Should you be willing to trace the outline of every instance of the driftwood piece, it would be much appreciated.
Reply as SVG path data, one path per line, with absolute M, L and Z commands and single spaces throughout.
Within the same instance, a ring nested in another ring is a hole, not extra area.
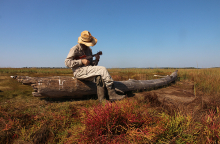
M 34 92 L 32 92 L 33 96 L 38 97 L 44 97 L 59 98 L 64 97 L 79 98 L 83 98 L 83 96 L 87 95 L 96 94 L 96 85 L 94 82 L 88 81 L 84 81 L 65 76 L 42 77 L 37 77 L 19 76 L 11 76 L 11 77 L 16 79 L 24 84 L 33 86 Z M 177 70 L 174 72 L 169 76 L 169 75 L 165 77 L 159 79 L 149 80 L 135 80 L 119 81 L 115 81 L 114 84 L 117 91 L 125 92 L 129 91 L 144 90 L 148 90 L 168 85 L 169 83 L 174 82 L 177 78 L 177 74 Z

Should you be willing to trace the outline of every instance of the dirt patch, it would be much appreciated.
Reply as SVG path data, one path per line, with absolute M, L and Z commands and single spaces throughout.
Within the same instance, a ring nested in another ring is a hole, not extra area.
M 0 76 L 0 92 L 6 90 L 6 89 L 10 89 L 10 87 L 8 86 L 3 86 L 6 84 L 4 84 L 6 79 L 10 79 L 9 78 L 8 76 Z
M 2 79 L 6 79 L 10 77 L 8 76 L 0 76 L 0 81 Z
M 0 86 L 0 90 L 3 90 L 1 91 L 8 89 L 10 89 L 10 87 L 6 86 Z
M 167 112 L 171 114 L 175 114 L 175 112 L 180 111 L 184 113 L 191 113 L 196 119 L 200 119 L 203 113 L 207 111 L 209 110 L 207 109 L 213 108 L 219 104 L 220 102 L 217 102 L 215 98 L 205 95 L 201 92 L 196 92 L 194 95 L 194 85 L 192 82 L 186 81 L 184 82 L 177 82 L 177 83 L 167 87 L 155 90 L 145 92 L 137 93 L 136 92 L 135 97 L 143 96 L 145 100 L 149 101 L 153 107 L 157 107 L 167 111 Z

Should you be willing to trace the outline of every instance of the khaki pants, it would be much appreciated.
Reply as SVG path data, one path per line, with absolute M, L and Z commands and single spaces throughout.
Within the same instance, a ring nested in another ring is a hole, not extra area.
M 94 81 L 95 77 L 99 75 L 100 75 L 105 83 L 106 87 L 111 87 L 113 83 L 113 80 L 110 75 L 106 68 L 102 66 L 85 66 L 77 68 L 73 74 L 75 78 L 83 80 Z

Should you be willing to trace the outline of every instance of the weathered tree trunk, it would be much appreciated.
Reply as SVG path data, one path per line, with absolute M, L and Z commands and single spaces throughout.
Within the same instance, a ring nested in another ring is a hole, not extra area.
M 32 92 L 33 96 L 38 97 L 46 97 L 57 98 L 66 97 L 79 98 L 83 98 L 84 95 L 87 95 L 96 94 L 96 85 L 94 82 L 88 81 L 84 81 L 65 76 L 42 77 L 37 77 L 19 76 L 12 76 L 12 77 L 17 79 L 18 81 L 23 83 L 24 84 L 33 86 L 34 92 Z M 116 88 L 117 91 L 128 92 L 126 91 L 144 90 L 148 90 L 160 87 L 165 86 L 174 81 L 177 79 L 177 72 L 179 71 L 175 71 L 169 76 L 167 76 L 163 78 L 151 80 L 135 80 L 119 81 L 115 81 L 114 84 Z

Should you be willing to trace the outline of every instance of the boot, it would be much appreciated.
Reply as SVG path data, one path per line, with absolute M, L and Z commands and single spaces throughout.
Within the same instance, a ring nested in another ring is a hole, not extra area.
M 97 86 L 97 93 L 98 99 L 100 102 L 100 104 L 103 100 L 105 96 L 105 87 Z
M 123 95 L 120 95 L 116 94 L 114 84 L 112 86 L 107 88 L 108 90 L 109 100 L 112 101 L 121 100 L 125 98 L 127 96 Z
M 99 75 L 100 76 L 96 76 L 95 80 L 97 88 L 97 93 L 98 99 L 100 102 L 101 103 L 105 96 L 105 92 L 106 94 L 105 89 L 105 85 L 101 76 Z

